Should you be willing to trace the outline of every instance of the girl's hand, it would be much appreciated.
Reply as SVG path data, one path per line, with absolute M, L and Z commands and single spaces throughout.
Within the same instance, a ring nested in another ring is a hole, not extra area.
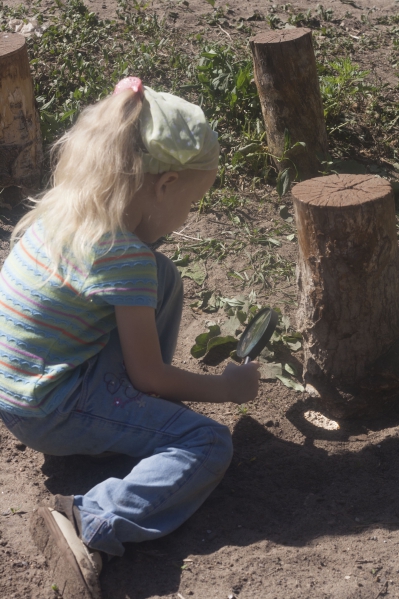
M 243 404 L 256 398 L 258 391 L 260 375 L 259 370 L 259 363 L 252 361 L 247 364 L 243 364 L 239 366 L 229 362 L 222 375 L 225 380 L 228 387 L 228 401 L 238 404 Z
M 155 319 L 155 310 L 149 307 L 141 306 L 122 306 L 116 305 L 115 311 L 122 351 L 127 372 L 132 383 L 135 388 L 145 393 L 156 394 L 163 398 L 175 401 L 212 402 L 216 403 L 231 402 L 242 404 L 254 399 L 257 394 L 260 375 L 258 371 L 259 364 L 255 362 L 237 366 L 232 363 L 227 365 L 222 375 L 207 375 L 194 373 L 163 363 Z

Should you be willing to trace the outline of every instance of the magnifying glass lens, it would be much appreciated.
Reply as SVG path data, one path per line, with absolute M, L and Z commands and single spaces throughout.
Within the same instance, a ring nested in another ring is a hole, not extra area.
M 247 326 L 241 337 L 237 347 L 237 354 L 239 358 L 255 359 L 266 345 L 272 336 L 278 321 L 278 313 L 268 308 L 264 308 L 256 314 L 251 322 Z
M 264 333 L 270 322 L 271 314 L 270 310 L 261 315 L 260 318 L 256 319 L 252 326 L 249 327 L 245 333 L 245 337 L 242 340 L 242 344 L 240 348 L 241 352 L 246 355 L 249 355 Z

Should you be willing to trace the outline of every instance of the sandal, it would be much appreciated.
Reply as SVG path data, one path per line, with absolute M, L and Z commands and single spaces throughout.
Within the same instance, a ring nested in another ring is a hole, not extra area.
M 56 496 L 54 503 L 57 507 L 70 504 L 70 509 L 59 511 L 51 507 L 38 507 L 31 516 L 31 534 L 36 545 L 42 552 L 49 564 L 56 584 L 63 599 L 101 599 L 101 593 L 99 580 L 102 564 L 102 559 L 100 553 L 95 551 L 91 552 L 78 536 L 76 523 L 73 517 L 73 497 Z

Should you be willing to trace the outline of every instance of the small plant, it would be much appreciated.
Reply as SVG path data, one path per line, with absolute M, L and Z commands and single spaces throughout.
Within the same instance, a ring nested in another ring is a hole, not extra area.
M 297 180 L 298 176 L 298 171 L 294 161 L 291 157 L 294 149 L 307 146 L 304 142 L 297 142 L 293 144 L 292 143 L 290 132 L 286 129 L 284 133 L 284 151 L 281 157 L 271 156 L 280 164 L 288 163 L 290 164 L 278 173 L 276 186 L 276 190 L 280 198 L 286 194 L 289 191 L 292 181 Z
M 316 14 L 319 15 L 322 20 L 327 21 L 331 21 L 333 18 L 333 9 L 329 8 L 328 9 L 324 9 L 323 5 L 319 4 L 316 8 Z
M 216 45 L 207 46 L 202 50 L 196 74 L 199 85 L 201 102 L 207 110 L 212 109 L 214 115 L 220 114 L 219 125 L 222 118 L 224 122 L 235 122 L 244 124 L 250 119 L 260 114 L 260 103 L 256 88 L 253 81 L 253 68 L 249 55 L 238 59 L 236 54 L 231 47 Z
M 369 71 L 361 70 L 357 65 L 353 64 L 349 58 L 345 58 L 334 61 L 332 61 L 321 67 L 320 82 L 321 93 L 324 106 L 324 113 L 327 123 L 335 122 L 341 114 L 343 110 L 352 103 L 357 102 L 375 89 L 364 81 L 369 74 Z
M 249 407 L 244 404 L 242 404 L 237 406 L 237 411 L 240 416 L 244 416 L 248 415 L 249 411 Z
M 20 507 L 16 508 L 11 507 L 9 508 L 12 514 L 14 515 L 18 513 L 21 509 L 21 505 Z

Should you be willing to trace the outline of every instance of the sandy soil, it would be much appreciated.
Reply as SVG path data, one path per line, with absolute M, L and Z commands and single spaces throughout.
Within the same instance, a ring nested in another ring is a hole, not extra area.
M 384 596 L 399 598 L 399 509 L 398 494 L 399 472 L 399 410 L 380 420 L 342 423 L 339 430 L 329 431 L 309 425 L 302 414 L 313 406 L 311 398 L 285 388 L 281 383 L 262 382 L 259 398 L 249 405 L 247 414 L 241 415 L 235 405 L 195 405 L 191 407 L 229 425 L 233 434 L 235 451 L 233 461 L 222 483 L 196 514 L 176 532 L 156 542 L 127 546 L 125 556 L 110 563 L 101 578 L 104 599 L 225 599 L 232 597 L 244 599 L 377 599 Z M 38 502 L 48 499 L 53 493 L 82 494 L 106 476 L 123 477 L 133 465 L 128 457 L 119 457 L 100 462 L 79 456 L 57 458 L 37 453 L 21 444 L 0 424 L 0 597 L 6 599 L 53 599 L 58 595 L 50 588 L 55 583 L 44 559 L 37 551 L 29 534 L 29 515 Z M 210 315 L 194 313 L 189 306 L 199 290 L 192 281 L 186 280 L 186 299 L 182 328 L 175 364 L 197 371 L 213 370 L 189 357 L 189 349 Z M 167 17 L 172 27 L 194 32 L 199 26 L 199 17 L 212 9 L 203 0 L 192 0 L 187 4 L 156 1 L 150 8 Z M 375 7 L 380 15 L 397 13 L 397 3 L 386 0 L 357 0 L 352 4 L 339 0 L 328 0 L 323 5 L 334 9 L 334 18 L 341 19 L 349 9 L 353 15 L 351 23 L 360 23 L 360 16 Z M 216 288 L 226 295 L 237 294 L 237 281 L 227 278 L 227 264 L 212 264 L 208 271 L 207 288 Z M 229 0 L 229 19 L 233 22 L 267 9 L 270 3 L 253 0 Z M 9 234 L 23 210 L 17 207 L 11 211 L 1 210 L 0 258 L 7 256 Z M 192 212 L 186 234 L 217 230 L 215 215 L 199 217 Z M 265 205 L 260 209 L 249 211 L 248 216 L 263 223 L 279 215 L 276 207 Z M 108 0 L 87 2 L 91 8 L 104 16 L 114 16 L 116 3 Z M 282 291 L 260 297 L 265 304 L 281 305 L 287 293 L 296 291 L 293 286 Z M 394 77 L 394 70 L 370 52 L 363 60 L 376 63 L 387 80 Z M 316 2 L 294 1 L 292 5 L 303 10 L 316 7 Z M 235 34 L 235 29 L 211 31 L 220 38 Z M 282 250 L 291 258 L 295 257 L 296 245 L 290 244 Z M 264 23 L 251 23 L 254 32 L 265 27 Z M 8 0 L 8 4 L 19 4 L 18 0 Z

